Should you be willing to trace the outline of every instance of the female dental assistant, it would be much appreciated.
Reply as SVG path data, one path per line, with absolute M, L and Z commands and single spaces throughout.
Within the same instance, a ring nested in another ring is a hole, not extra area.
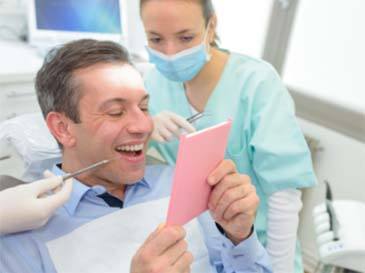
M 260 241 L 265 245 L 272 259 L 274 272 L 303 272 L 300 254 L 296 248 L 296 238 L 298 223 L 298 213 L 301 209 L 300 188 L 313 186 L 316 180 L 313 172 L 309 151 L 295 118 L 293 102 L 275 70 L 268 64 L 260 60 L 218 48 L 215 31 L 217 20 L 211 0 L 140 0 L 140 11 L 148 41 L 147 49 L 150 60 L 157 67 L 146 75 L 145 85 L 150 95 L 150 110 L 154 118 L 155 129 L 152 144 L 170 164 L 175 162 L 178 144 L 177 139 L 170 138 L 174 135 L 178 135 L 180 127 L 190 131 L 195 130 L 184 119 L 195 113 L 203 111 L 207 115 L 193 124 L 197 130 L 211 126 L 232 117 L 233 121 L 226 156 L 235 162 L 239 172 L 249 175 L 255 185 L 261 201 L 255 225 Z

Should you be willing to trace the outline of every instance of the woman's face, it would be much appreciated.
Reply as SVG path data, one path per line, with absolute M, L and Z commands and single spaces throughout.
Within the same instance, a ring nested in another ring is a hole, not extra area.
M 144 3 L 141 9 L 141 15 L 148 41 L 148 46 L 158 51 L 167 55 L 172 55 L 189 48 L 198 45 L 203 42 L 205 37 L 207 45 L 210 42 L 214 34 L 211 30 L 206 34 L 205 20 L 204 20 L 202 7 L 198 1 L 170 0 L 160 1 L 162 0 L 149 0 Z

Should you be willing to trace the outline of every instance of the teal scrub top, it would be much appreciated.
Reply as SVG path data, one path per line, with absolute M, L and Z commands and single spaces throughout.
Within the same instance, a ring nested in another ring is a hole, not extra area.
M 233 121 L 226 153 L 226 158 L 232 159 L 235 163 L 239 172 L 250 176 L 260 198 L 260 203 L 255 224 L 260 241 L 266 246 L 267 212 L 268 196 L 274 192 L 286 189 L 310 187 L 316 183 L 309 150 L 295 116 L 293 101 L 274 68 L 266 62 L 236 53 L 229 53 L 230 55 L 219 81 L 208 101 L 204 110 L 207 115 L 193 124 L 199 130 L 211 126 L 231 118 Z M 150 95 L 150 112 L 152 116 L 164 110 L 172 111 L 186 118 L 192 115 L 192 110 L 186 96 L 183 83 L 169 81 L 154 68 L 145 76 L 145 83 L 147 91 Z M 151 145 L 171 164 L 175 163 L 178 146 L 178 139 L 163 144 L 152 141 Z

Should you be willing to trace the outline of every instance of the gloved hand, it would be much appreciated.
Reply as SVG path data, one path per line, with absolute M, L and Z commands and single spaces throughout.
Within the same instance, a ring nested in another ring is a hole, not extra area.
M 28 230 L 38 228 L 46 224 L 56 209 L 65 203 L 70 196 L 72 189 L 72 179 L 66 180 L 61 189 L 62 180 L 62 176 L 56 176 L 49 171 L 44 172 L 45 179 L 7 189 L 0 192 L 0 234 L 10 233 Z M 49 196 L 49 191 L 53 191 Z
M 181 129 L 189 133 L 196 132 L 195 128 L 184 118 L 172 112 L 164 111 L 152 117 L 154 125 L 154 130 L 152 134 L 152 139 L 158 142 L 167 142 L 172 140 L 174 136 L 179 137 L 183 131 Z

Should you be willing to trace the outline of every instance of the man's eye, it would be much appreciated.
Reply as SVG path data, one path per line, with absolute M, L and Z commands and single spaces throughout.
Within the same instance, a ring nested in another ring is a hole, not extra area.
M 108 115 L 112 117 L 119 117 L 123 115 L 124 113 L 124 111 L 115 111 L 111 112 L 108 112 Z
M 149 108 L 147 107 L 145 107 L 141 106 L 140 109 L 144 112 L 149 112 Z

